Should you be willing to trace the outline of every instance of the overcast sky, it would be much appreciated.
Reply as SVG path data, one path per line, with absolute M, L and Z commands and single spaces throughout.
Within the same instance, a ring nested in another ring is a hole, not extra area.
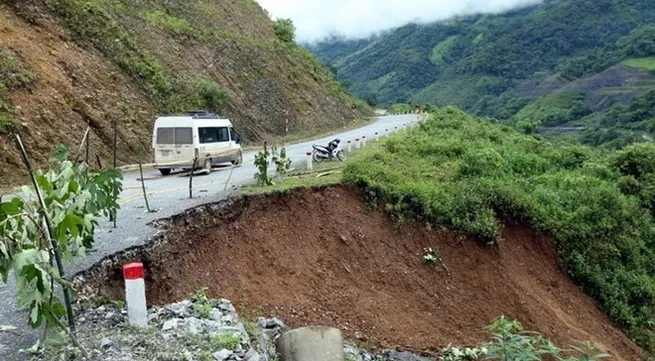
M 432 22 L 449 18 L 455 15 L 479 13 L 498 13 L 522 6 L 536 4 L 543 0 L 257 0 L 261 5 L 271 13 L 274 18 L 282 17 L 292 19 L 297 27 L 297 36 L 299 41 L 310 41 L 319 40 L 333 33 L 339 34 L 351 38 L 359 38 L 366 37 L 374 33 L 404 25 L 410 22 Z

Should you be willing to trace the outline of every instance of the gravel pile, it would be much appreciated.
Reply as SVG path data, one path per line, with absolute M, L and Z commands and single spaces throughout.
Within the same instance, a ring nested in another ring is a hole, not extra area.
M 196 295 L 190 299 L 162 307 L 154 307 L 149 310 L 149 325 L 146 329 L 129 326 L 126 310 L 121 302 L 107 302 L 85 310 L 77 318 L 77 333 L 79 341 L 90 354 L 90 358 L 85 358 L 79 349 L 69 345 L 65 339 L 47 342 L 41 354 L 35 360 L 50 361 L 85 360 L 92 361 L 278 361 L 274 342 L 288 328 L 281 319 L 260 317 L 255 322 L 240 318 L 231 302 L 224 299 L 209 299 L 203 295 Z M 431 361 L 407 352 L 390 351 L 377 355 L 372 354 L 358 348 L 352 344 L 346 342 L 344 349 L 347 361 Z

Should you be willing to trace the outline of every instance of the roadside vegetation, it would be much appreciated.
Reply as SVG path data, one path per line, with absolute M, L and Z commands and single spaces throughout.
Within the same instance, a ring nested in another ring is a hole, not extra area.
M 12 105 L 9 96 L 11 90 L 23 88 L 28 86 L 35 80 L 35 76 L 25 68 L 21 62 L 12 54 L 0 47 L 0 134 L 9 132 L 15 130 L 16 126 L 16 121 L 14 115 L 16 110 Z
M 61 145 L 53 156 L 51 168 L 47 171 L 37 170 L 33 172 L 22 143 L 17 140 L 25 163 L 32 177 L 32 188 L 26 186 L 13 197 L 0 196 L 0 277 L 5 284 L 12 273 L 16 280 L 18 306 L 29 310 L 27 324 L 36 329 L 42 325 L 58 327 L 69 335 L 74 344 L 80 347 L 75 338 L 75 324 L 71 294 L 73 290 L 72 284 L 65 279 L 63 260 L 85 255 L 92 247 L 94 241 L 93 236 L 101 216 L 115 215 L 118 208 L 118 197 L 122 189 L 122 173 L 115 169 L 97 170 L 84 163 L 79 164 L 69 156 L 69 149 Z M 64 297 L 63 303 L 59 298 L 55 286 L 61 286 Z M 68 327 L 62 319 L 67 315 Z M 40 342 L 33 347 L 38 350 Z
M 363 188 L 366 200 L 373 205 L 383 204 L 397 223 L 414 220 L 427 224 L 449 225 L 477 237 L 482 242 L 502 242 L 502 230 L 504 222 L 520 222 L 554 237 L 563 268 L 585 291 L 599 302 L 601 308 L 640 345 L 651 352 L 655 350 L 655 336 L 651 330 L 655 318 L 655 250 L 652 244 L 655 234 L 654 212 L 655 144 L 634 144 L 617 153 L 578 145 L 554 144 L 538 136 L 520 134 L 513 128 L 469 115 L 458 109 L 450 107 L 436 110 L 428 121 L 402 135 L 393 136 L 379 147 L 364 151 L 362 155 L 349 161 L 344 171 L 344 182 Z

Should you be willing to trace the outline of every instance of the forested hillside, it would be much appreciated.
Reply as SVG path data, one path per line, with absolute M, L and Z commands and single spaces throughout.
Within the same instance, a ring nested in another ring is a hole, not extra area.
M 108 160 L 113 137 L 112 122 L 118 121 L 119 162 L 149 161 L 152 124 L 157 114 L 185 112 L 191 109 L 203 108 L 232 118 L 248 143 L 285 134 L 285 119 L 287 110 L 291 132 L 319 132 L 349 123 L 358 115 L 351 108 L 355 101 L 312 54 L 295 45 L 292 24 L 273 22 L 254 0 L 203 1 L 53 0 L 0 0 L 0 186 L 21 181 L 20 166 L 8 133 L 18 131 L 22 134 L 35 160 L 42 165 L 58 144 L 78 145 L 88 124 L 92 129 L 92 155 Z
M 328 40 L 309 46 L 322 60 L 335 66 L 341 81 L 352 82 L 352 90 L 359 95 L 386 105 L 398 102 L 416 101 L 438 105 L 456 105 L 475 113 L 518 122 L 528 114 L 548 119 L 530 119 L 553 125 L 564 125 L 585 117 L 590 127 L 598 127 L 601 116 L 588 117 L 591 113 L 599 115 L 616 104 L 628 105 L 655 86 L 655 2 L 648 0 L 559 0 L 499 15 L 479 15 L 426 25 L 410 24 L 383 35 L 363 41 Z

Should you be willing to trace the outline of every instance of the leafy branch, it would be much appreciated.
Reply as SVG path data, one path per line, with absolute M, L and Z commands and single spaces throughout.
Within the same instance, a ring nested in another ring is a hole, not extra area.
M 122 175 L 120 171 L 110 169 L 102 171 L 90 168 L 87 164 L 75 164 L 69 160 L 68 147 L 60 146 L 53 156 L 51 169 L 46 172 L 32 169 L 22 142 L 17 135 L 17 143 L 33 181 L 33 188 L 23 186 L 19 195 L 0 200 L 0 274 L 5 284 L 11 272 L 16 277 L 18 305 L 29 309 L 29 323 L 34 329 L 42 325 L 57 325 L 69 334 L 71 340 L 76 344 L 71 298 L 72 284 L 64 279 L 64 270 L 62 260 L 84 255 L 93 246 L 93 235 L 98 223 L 98 217 L 110 215 L 119 208 L 118 197 L 122 189 Z M 54 294 L 55 283 L 63 287 L 64 305 Z M 68 327 L 60 320 L 68 313 Z

